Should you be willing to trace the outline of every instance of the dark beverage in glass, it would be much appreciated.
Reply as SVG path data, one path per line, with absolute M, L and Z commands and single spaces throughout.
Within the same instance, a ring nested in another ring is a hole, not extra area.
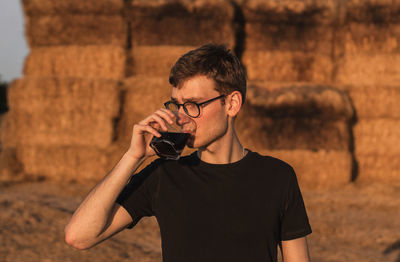
M 185 146 L 190 135 L 189 133 L 177 132 L 160 132 L 161 137 L 153 137 L 149 145 L 153 148 L 157 155 L 163 158 L 174 160 L 178 160 Z

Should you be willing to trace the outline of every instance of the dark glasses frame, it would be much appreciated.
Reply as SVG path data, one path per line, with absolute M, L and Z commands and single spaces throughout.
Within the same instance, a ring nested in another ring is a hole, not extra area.
M 176 102 L 171 100 L 164 103 L 164 105 L 168 110 L 170 104 L 173 104 L 177 106 L 178 110 L 182 107 L 187 115 L 193 118 L 195 118 L 199 117 L 200 113 L 200 107 L 206 104 L 214 101 L 223 97 L 225 97 L 225 95 L 221 95 L 216 97 L 215 97 L 208 100 L 200 103 L 192 102 L 189 101 L 182 104 L 180 104 Z M 186 107 L 187 104 L 193 104 L 197 106 L 198 114 L 196 115 L 190 115 Z

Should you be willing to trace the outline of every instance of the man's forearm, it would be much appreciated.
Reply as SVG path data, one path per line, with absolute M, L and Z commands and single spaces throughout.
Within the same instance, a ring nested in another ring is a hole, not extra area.
M 94 239 L 100 235 L 105 229 L 112 209 L 119 194 L 127 183 L 132 173 L 136 171 L 144 159 L 133 159 L 127 152 L 124 155 L 114 168 L 95 186 L 83 201 L 73 215 L 69 223 L 65 228 L 66 238 L 83 241 Z
M 286 262 L 310 262 L 309 252 L 308 249 L 307 238 L 305 237 L 287 241 L 282 241 L 282 245 L 283 261 Z

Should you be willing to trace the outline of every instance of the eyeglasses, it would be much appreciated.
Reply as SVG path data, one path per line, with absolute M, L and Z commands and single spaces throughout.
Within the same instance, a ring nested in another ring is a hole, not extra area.
M 201 103 L 191 102 L 189 101 L 182 104 L 180 104 L 174 101 L 168 101 L 164 103 L 164 106 L 168 109 L 172 111 L 178 111 L 182 105 L 184 110 L 187 115 L 193 118 L 197 118 L 200 114 L 200 107 L 204 107 L 206 104 L 221 98 L 226 96 L 225 95 L 221 95 L 214 98 L 208 100 Z

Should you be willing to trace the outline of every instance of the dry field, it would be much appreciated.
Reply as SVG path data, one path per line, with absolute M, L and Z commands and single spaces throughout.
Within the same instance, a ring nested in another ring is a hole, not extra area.
M 87 251 L 79 251 L 66 245 L 63 238 L 63 228 L 69 219 L 73 211 L 85 195 L 89 191 L 91 186 L 79 184 L 58 184 L 44 181 L 18 184 L 3 184 L 0 188 L 0 247 L 1 261 L 11 262 L 48 261 L 161 261 L 161 251 L 158 227 L 154 218 L 143 219 L 133 230 L 126 230 L 114 237 Z M 396 262 L 400 261 L 400 188 L 395 186 L 379 185 L 364 185 L 352 184 L 340 189 L 333 190 L 303 191 L 304 197 L 313 231 L 309 238 L 310 253 L 313 262 L 355 261 L 360 262 L 370 262 L 383 261 Z

